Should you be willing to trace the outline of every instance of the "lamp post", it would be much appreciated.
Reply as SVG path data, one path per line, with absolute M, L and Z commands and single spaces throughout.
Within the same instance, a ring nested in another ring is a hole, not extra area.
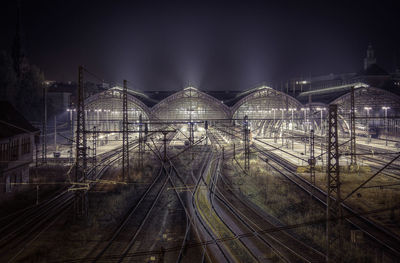
M 294 122 L 293 124 L 294 118 L 294 110 L 297 110 L 294 108 L 289 108 L 289 111 L 291 111 L 291 136 L 292 136 L 291 140 L 292 138 L 291 143 L 291 148 L 293 151 L 294 147 L 294 141 L 293 134 L 293 130 Z
M 73 159 L 73 146 L 74 136 L 73 119 L 73 112 L 77 110 L 76 109 L 68 108 L 67 111 L 69 112 L 70 120 L 70 128 L 71 136 L 70 152 L 69 154 L 70 162 L 72 165 Z
M 368 141 L 366 142 L 370 143 L 371 139 L 371 137 L 369 133 L 369 111 L 373 109 L 370 107 L 364 107 L 364 110 L 366 110 L 367 116 L 366 116 L 367 118 L 366 123 L 367 135 Z
M 324 132 L 323 117 L 323 111 L 327 109 L 325 108 L 316 108 L 317 111 L 320 111 L 320 122 L 321 128 L 320 126 L 321 134 L 322 136 Z
M 307 113 L 307 108 L 301 108 L 301 112 L 302 110 L 304 114 L 304 123 L 303 128 L 306 133 L 307 131 L 307 127 L 306 123 L 307 121 L 306 117 Z
M 307 112 L 307 108 L 301 108 L 301 112 L 302 110 L 304 114 L 304 120 L 303 129 L 306 134 L 307 131 L 307 126 L 306 122 L 307 122 L 306 116 Z M 307 152 L 307 141 L 308 140 L 304 139 L 304 153 L 306 156 Z
M 275 108 L 270 109 L 273 111 L 273 124 L 272 128 L 273 126 L 274 138 L 274 142 L 276 143 L 277 136 L 276 134 L 275 125 L 276 115 L 276 111 L 277 109 Z
M 283 129 L 283 125 L 284 113 L 285 109 L 281 108 L 280 107 L 281 115 L 281 133 L 282 143 L 282 147 L 284 144 Z
M 387 116 L 387 112 L 390 108 L 391 107 L 383 106 L 382 108 L 385 112 L 385 126 L 386 140 L 385 144 L 387 147 L 388 143 L 388 129 Z
M 320 122 L 321 128 L 320 126 L 321 134 L 320 150 L 321 152 L 321 159 L 322 167 L 324 166 L 323 157 L 322 159 L 323 153 L 323 139 L 324 133 L 323 116 L 323 111 L 327 109 L 325 107 L 323 108 L 319 108 L 319 107 L 315 109 L 318 111 L 320 111 Z

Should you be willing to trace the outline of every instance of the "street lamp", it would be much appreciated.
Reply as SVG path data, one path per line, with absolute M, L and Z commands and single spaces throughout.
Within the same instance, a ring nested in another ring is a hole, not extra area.
M 282 147 L 284 143 L 283 129 L 283 126 L 284 112 L 286 109 L 282 108 L 278 109 L 280 110 L 282 114 L 281 115 L 281 131 L 282 143 Z M 285 128 L 286 126 L 286 121 L 285 123 Z
M 323 118 L 323 111 L 327 109 L 325 107 L 323 108 L 319 108 L 319 107 L 315 109 L 318 111 L 320 111 L 320 121 L 321 129 L 320 127 L 321 133 L 322 136 L 324 132 L 324 131 Z
M 304 123 L 303 128 L 304 126 L 304 131 L 307 131 L 307 127 L 306 123 L 307 121 L 306 117 L 307 113 L 307 108 L 301 108 L 301 112 L 302 110 L 304 114 Z
M 368 139 L 368 143 L 370 143 L 371 139 L 371 137 L 369 131 L 369 111 L 372 110 L 372 107 L 364 107 L 364 111 L 365 109 L 367 114 L 366 126 Z
M 387 116 L 387 110 L 391 109 L 389 108 L 391 107 L 383 106 L 382 108 L 385 112 L 385 124 L 386 140 L 385 144 L 387 147 L 388 143 L 388 131 Z
M 319 111 L 320 111 L 320 123 L 321 127 L 320 128 L 321 132 L 321 136 L 323 136 L 324 134 L 323 116 L 323 111 L 327 109 L 325 107 L 321 108 L 317 107 L 316 110 Z M 324 159 L 322 158 L 323 152 L 323 141 L 322 137 L 321 137 L 320 146 L 321 154 L 321 158 L 322 168 L 324 164 L 323 161 Z
M 301 108 L 301 111 L 305 112 L 304 113 L 304 120 L 303 129 L 306 134 L 307 131 L 307 120 L 306 115 L 307 117 L 307 112 L 308 108 Z M 308 141 L 304 140 L 304 154 L 307 154 L 307 142 Z
M 291 111 L 291 134 L 292 138 L 291 143 L 291 147 L 292 151 L 294 147 L 294 140 L 293 129 L 294 123 L 293 125 L 294 115 L 294 110 L 297 110 L 294 108 L 290 108 L 287 110 Z
M 275 126 L 276 112 L 277 108 L 272 108 L 271 111 L 273 111 L 273 124 L 272 128 L 273 126 L 274 138 L 274 139 L 275 144 L 276 142 L 277 137 L 275 128 L 276 124 Z
M 76 109 L 69 108 L 68 107 L 67 112 L 69 112 L 70 118 L 70 122 L 71 136 L 70 153 L 69 152 L 70 159 L 70 163 L 74 162 L 73 161 L 72 158 L 73 160 L 73 147 L 74 135 L 73 118 L 73 112 L 77 111 L 76 110 Z

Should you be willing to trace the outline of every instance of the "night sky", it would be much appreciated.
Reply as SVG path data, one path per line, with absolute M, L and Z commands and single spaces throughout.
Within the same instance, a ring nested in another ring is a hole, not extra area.
M 189 84 L 204 90 L 244 90 L 263 82 L 268 84 L 295 77 L 335 73 L 357 72 L 362 68 L 367 46 L 372 43 L 380 66 L 391 72 L 395 70 L 396 57 L 400 52 L 400 14 L 395 1 L 295 1 L 291 2 L 279 1 L 246 1 L 241 2 L 227 1 L 222 2 L 212 1 L 102 1 L 30 1 L 24 0 L 22 4 L 23 45 L 29 61 L 43 69 L 46 79 L 61 81 L 76 80 L 78 64 L 82 64 L 108 81 L 122 82 L 124 78 L 135 84 L 135 88 L 143 90 L 177 90 Z M 2 1 L 0 24 L 1 34 L 0 49 L 10 50 L 15 32 L 16 18 L 16 1 Z

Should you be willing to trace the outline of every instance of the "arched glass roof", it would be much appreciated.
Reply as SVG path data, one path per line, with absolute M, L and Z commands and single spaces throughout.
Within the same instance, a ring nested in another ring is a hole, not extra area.
M 367 110 L 369 115 L 369 116 L 382 117 L 384 116 L 384 111 L 383 107 L 389 107 L 388 116 L 394 115 L 398 115 L 400 112 L 400 97 L 395 94 L 385 90 L 368 86 L 364 87 L 354 89 L 355 111 L 356 109 L 355 115 L 358 116 L 363 117 L 367 116 Z M 332 104 L 337 104 L 338 106 L 339 113 L 343 115 L 347 115 L 350 113 L 351 105 L 351 91 L 333 101 Z
M 289 95 L 266 86 L 257 89 L 239 101 L 232 107 L 233 117 L 236 118 L 242 118 L 246 115 L 251 119 L 273 118 L 274 112 L 282 109 L 286 111 L 291 109 L 295 109 L 300 110 L 302 104 L 294 98 Z
M 205 120 L 226 119 L 230 118 L 230 109 L 220 101 L 211 96 L 200 91 L 192 87 L 188 87 L 181 91 L 177 92 L 161 101 L 152 108 L 152 117 L 163 120 Z

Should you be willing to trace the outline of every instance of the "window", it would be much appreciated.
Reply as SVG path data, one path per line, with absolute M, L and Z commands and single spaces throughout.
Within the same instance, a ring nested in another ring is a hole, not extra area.
M 21 148 L 21 152 L 22 156 L 24 154 L 30 153 L 31 149 L 31 142 L 30 137 L 24 137 L 23 139 L 22 137 Z
M 19 141 L 19 139 L 15 139 L 11 141 L 10 150 L 10 161 L 14 161 L 18 160 Z
M 5 162 L 9 160 L 9 143 L 3 143 L 1 144 L 0 145 L 0 160 L 1 162 Z

